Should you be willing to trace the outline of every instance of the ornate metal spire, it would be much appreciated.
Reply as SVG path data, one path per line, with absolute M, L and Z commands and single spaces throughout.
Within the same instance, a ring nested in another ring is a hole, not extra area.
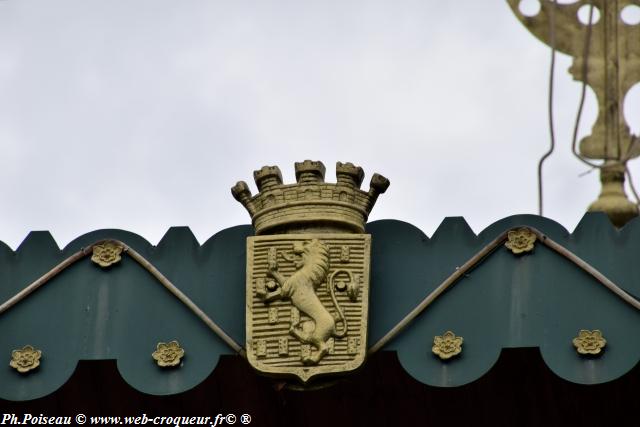
M 589 159 L 601 159 L 605 162 L 601 170 L 602 191 L 597 201 L 590 205 L 589 211 L 605 211 L 615 225 L 620 226 L 639 214 L 637 206 L 627 199 L 624 189 L 624 162 L 640 155 L 640 140 L 631 135 L 623 113 L 624 98 L 633 85 L 640 80 L 640 25 L 628 25 L 621 18 L 622 11 L 627 7 L 640 4 L 639 0 L 579 0 L 570 4 L 560 4 L 552 0 L 540 0 L 541 10 L 536 16 L 524 16 L 519 9 L 520 0 L 506 0 L 514 13 L 530 32 L 543 42 L 572 57 L 573 63 L 569 70 L 574 79 L 588 84 L 597 96 L 599 114 L 590 134 L 580 141 L 579 149 L 582 156 Z M 582 23 L 578 17 L 578 11 L 586 5 L 591 5 L 600 13 L 600 19 L 590 26 Z

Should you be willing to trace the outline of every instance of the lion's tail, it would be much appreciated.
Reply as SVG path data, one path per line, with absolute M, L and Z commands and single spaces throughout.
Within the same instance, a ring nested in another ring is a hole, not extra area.
M 348 274 L 352 282 L 354 279 L 352 273 L 348 270 L 341 269 L 335 271 L 329 276 L 328 280 L 328 284 L 333 303 L 338 313 L 338 319 L 336 319 L 336 323 L 342 323 L 343 326 L 341 331 L 338 332 L 337 327 L 334 335 L 339 338 L 343 337 L 347 334 L 348 328 L 347 322 L 343 312 L 341 308 L 338 303 L 335 293 L 334 278 L 337 274 L 343 272 Z

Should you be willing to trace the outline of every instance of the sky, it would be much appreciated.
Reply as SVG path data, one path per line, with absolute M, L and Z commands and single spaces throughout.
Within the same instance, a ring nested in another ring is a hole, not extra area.
M 294 161 L 320 160 L 327 166 L 327 181 L 335 182 L 335 161 L 350 161 L 365 168 L 365 190 L 374 171 L 391 179 L 390 189 L 379 198 L 369 220 L 392 218 L 412 223 L 430 236 L 446 216 L 463 216 L 476 233 L 505 216 L 537 212 L 537 160 L 549 147 L 547 92 L 550 51 L 521 25 L 504 0 L 354 0 L 346 1 L 82 0 L 0 0 L 0 239 L 15 250 L 31 230 L 49 230 L 61 248 L 83 233 L 113 227 L 135 232 L 155 245 L 171 226 L 189 226 L 201 244 L 223 228 L 251 222 L 247 211 L 231 197 L 230 187 L 240 180 L 247 181 L 255 194 L 252 172 L 264 165 L 279 165 L 285 182 L 294 182 Z M 572 59 L 558 53 L 554 106 L 558 149 L 544 165 L 545 214 L 572 231 L 599 191 L 598 175 L 570 155 L 571 138 L 581 87 L 567 72 Z M 626 100 L 625 114 L 633 132 L 640 133 L 640 85 L 636 85 Z M 595 98 L 589 89 L 579 135 L 588 135 L 596 117 Z M 631 173 L 640 180 L 640 161 L 630 162 Z

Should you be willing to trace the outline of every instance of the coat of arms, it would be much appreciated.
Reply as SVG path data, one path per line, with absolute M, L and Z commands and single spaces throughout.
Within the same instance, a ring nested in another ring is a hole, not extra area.
M 257 236 L 248 238 L 247 247 L 246 318 L 246 340 L 247 358 L 253 367 L 262 373 L 296 377 L 305 382 L 315 376 L 352 371 L 360 366 L 365 360 L 369 293 L 370 235 L 364 234 L 366 220 L 379 195 L 387 190 L 389 180 L 374 173 L 368 193 L 359 189 L 364 176 L 363 169 L 350 163 L 336 163 L 337 183 L 324 183 L 325 167 L 321 162 L 307 161 L 295 164 L 297 184 L 283 185 L 279 167 L 265 167 L 253 173 L 259 194 L 252 196 L 245 182 L 239 182 L 232 189 L 232 194 L 250 213 Z

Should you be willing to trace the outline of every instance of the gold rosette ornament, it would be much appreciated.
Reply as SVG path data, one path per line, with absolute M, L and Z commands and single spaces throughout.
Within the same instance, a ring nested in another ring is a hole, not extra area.
M 10 366 L 16 370 L 21 373 L 25 373 L 32 370 L 36 368 L 40 365 L 40 359 L 42 354 L 41 350 L 36 350 L 32 345 L 26 345 L 21 349 L 12 351 L 12 358 L 10 362 Z
M 443 360 L 446 360 L 459 354 L 462 350 L 463 339 L 462 337 L 458 337 L 451 331 L 447 331 L 441 336 L 434 336 L 434 344 L 431 351 Z
M 578 353 L 585 355 L 598 355 L 606 345 L 606 341 L 603 336 L 601 330 L 580 330 L 578 337 L 573 339 L 573 344 L 576 348 Z
M 174 367 L 180 364 L 181 360 L 185 353 L 184 349 L 180 347 L 179 342 L 175 340 L 168 343 L 161 342 L 157 344 L 157 349 L 152 355 L 153 359 L 155 359 L 159 367 Z
M 504 245 L 509 249 L 515 254 L 519 254 L 532 251 L 534 248 L 534 244 L 536 240 L 536 236 L 529 228 L 524 227 L 514 230 L 510 230 L 507 235 L 508 240 Z
M 123 250 L 123 247 L 113 242 L 104 242 L 106 243 L 95 245 L 93 248 L 93 253 L 91 259 L 93 262 L 99 265 L 104 268 L 116 263 L 121 260 L 121 254 Z

